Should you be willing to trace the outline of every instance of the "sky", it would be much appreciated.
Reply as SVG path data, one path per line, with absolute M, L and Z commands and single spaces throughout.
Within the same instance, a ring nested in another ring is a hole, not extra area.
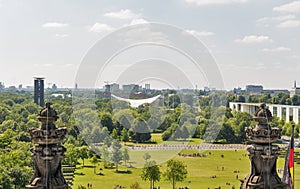
M 0 81 L 7 86 L 23 84 L 23 86 L 33 85 L 33 76 L 46 76 L 46 86 L 50 86 L 54 83 L 59 87 L 74 87 L 76 80 L 76 76 L 84 58 L 97 42 L 101 42 L 102 38 L 122 28 L 144 23 L 163 23 L 179 28 L 198 38 L 212 55 L 222 76 L 225 90 L 237 87 L 245 88 L 246 84 L 260 84 L 269 89 L 290 89 L 295 79 L 300 82 L 300 1 L 280 0 L 153 0 L 68 0 L 0 0 Z M 95 83 L 98 87 L 102 86 L 106 80 L 111 83 L 119 81 L 112 72 Z M 198 81 L 191 76 L 192 86 L 200 88 L 211 84 L 208 82 Z M 187 68 L 183 61 L 178 67 L 182 69 Z M 133 52 L 130 56 L 134 56 Z

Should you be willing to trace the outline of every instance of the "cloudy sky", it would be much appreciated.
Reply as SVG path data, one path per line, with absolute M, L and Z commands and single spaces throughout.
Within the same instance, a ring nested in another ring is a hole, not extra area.
M 73 87 L 77 70 L 82 60 L 90 48 L 104 36 L 125 26 L 150 22 L 163 23 L 175 26 L 184 30 L 198 38 L 209 50 L 215 59 L 223 78 L 226 90 L 239 86 L 244 88 L 246 84 L 262 84 L 266 88 L 290 88 L 294 80 L 300 81 L 300 1 L 280 0 L 153 0 L 92 0 L 88 1 L 82 0 L 51 0 L 46 1 L 34 0 L 0 0 L 0 81 L 4 82 L 6 86 L 22 84 L 33 85 L 32 76 L 45 76 L 47 85 L 54 82 L 60 87 Z M 194 83 L 200 87 L 206 84 Z M 106 79 L 111 82 L 115 82 L 110 78 Z

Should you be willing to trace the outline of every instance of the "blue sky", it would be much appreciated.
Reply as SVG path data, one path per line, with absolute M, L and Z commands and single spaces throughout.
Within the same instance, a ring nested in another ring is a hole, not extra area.
M 0 0 L 0 81 L 4 81 L 6 86 L 19 84 L 32 85 L 32 76 L 43 76 L 47 78 L 46 83 L 55 83 L 59 86 L 70 87 L 74 86 L 77 69 L 88 50 L 100 39 L 109 33 L 128 25 L 149 22 L 166 23 L 185 30 L 194 35 L 206 45 L 214 57 L 222 74 L 226 90 L 239 86 L 244 88 L 246 84 L 262 84 L 267 88 L 290 88 L 295 80 L 300 81 L 300 36 L 300 1 L 278 0 L 135 0 L 92 0 L 88 1 L 80 0 L 53 0 L 49 1 L 31 0 Z M 203 85 L 195 83 L 200 87 Z

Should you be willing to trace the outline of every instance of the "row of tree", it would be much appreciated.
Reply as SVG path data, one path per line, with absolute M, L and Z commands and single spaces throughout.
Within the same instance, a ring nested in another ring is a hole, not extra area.
M 280 104 L 283 105 L 290 105 L 299 106 L 300 104 L 300 96 L 298 95 L 293 95 L 291 98 L 290 95 L 286 93 L 280 92 L 281 93 L 271 95 L 270 93 L 266 93 L 258 95 L 240 94 L 239 95 L 231 94 L 228 95 L 228 100 L 229 98 L 230 102 L 240 102 L 259 103 Z
M 150 185 L 150 189 L 156 188 L 155 187 L 155 182 L 161 181 L 160 180 L 162 175 L 164 176 L 166 180 L 171 182 L 170 183 L 172 184 L 172 188 L 175 189 L 176 187 L 176 183 L 179 182 L 184 181 L 186 178 L 188 173 L 186 165 L 181 161 L 177 160 L 171 160 L 167 161 L 167 168 L 165 172 L 163 173 L 161 172 L 159 167 L 156 163 L 155 161 L 146 161 L 146 162 L 143 169 L 142 170 L 141 178 L 145 181 L 149 181 Z

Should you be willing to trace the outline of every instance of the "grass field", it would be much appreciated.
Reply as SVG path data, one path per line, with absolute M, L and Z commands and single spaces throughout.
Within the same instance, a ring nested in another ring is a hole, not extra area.
M 250 162 L 248 156 L 243 155 L 248 153 L 244 150 L 233 151 L 235 150 L 209 150 L 211 151 L 206 151 L 207 157 L 184 157 L 176 155 L 172 158 L 183 161 L 187 165 L 188 173 L 187 179 L 183 182 L 177 184 L 177 187 L 182 187 L 186 186 L 192 189 L 206 189 L 221 186 L 222 189 L 230 189 L 234 184 L 236 189 L 240 187 L 240 181 L 236 179 L 236 174 L 239 178 L 243 178 L 250 172 Z M 86 165 L 83 169 L 80 165 L 77 166 L 73 189 L 77 189 L 78 185 L 87 186 L 88 183 L 92 183 L 94 189 L 111 189 L 116 185 L 121 185 L 127 188 L 133 183 L 138 182 L 143 189 L 149 188 L 149 183 L 144 181 L 140 178 L 141 170 L 140 168 L 128 168 L 123 166 L 119 166 L 119 170 L 123 171 L 130 170 L 132 174 L 120 173 L 116 173 L 114 169 L 103 169 L 103 162 L 99 162 L 97 166 L 97 173 L 99 173 L 101 167 L 103 175 L 98 175 L 94 174 L 94 170 L 92 164 L 88 161 L 86 161 Z M 153 159 L 163 159 L 163 156 L 170 157 L 169 153 L 173 154 L 175 152 L 161 151 L 157 151 L 151 154 Z M 162 189 L 172 189 L 171 184 L 162 177 L 160 182 L 155 184 Z M 296 189 L 300 187 L 300 175 L 300 164 L 295 164 Z M 133 158 L 137 161 L 144 163 L 142 156 L 146 152 L 138 151 Z M 283 168 L 284 160 L 285 159 L 279 158 L 277 168 Z M 190 154 L 199 152 L 195 150 L 184 150 L 180 153 Z M 160 165 L 160 169 L 163 173 L 166 168 L 165 162 L 162 161 Z M 217 178 L 209 178 L 215 174 Z M 225 182 L 229 182 L 231 186 L 227 186 Z M 239 171 L 239 173 L 234 173 L 235 169 Z M 223 153 L 224 158 L 220 157 Z M 135 166 L 134 161 L 131 165 Z M 224 167 L 224 171 L 222 171 L 222 167 Z

